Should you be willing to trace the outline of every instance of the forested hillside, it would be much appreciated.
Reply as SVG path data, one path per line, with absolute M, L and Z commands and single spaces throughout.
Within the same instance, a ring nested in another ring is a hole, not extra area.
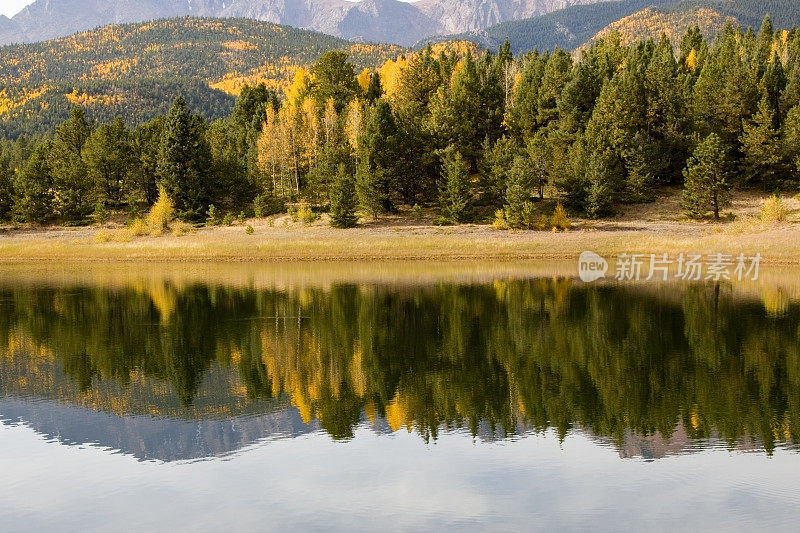
M 623 0 L 618 1 L 568 7 L 545 15 L 518 21 L 505 22 L 483 30 L 425 40 L 417 46 L 423 46 L 429 42 L 440 42 L 447 39 L 468 40 L 494 50 L 508 38 L 513 53 L 522 53 L 536 49 L 543 51 L 558 48 L 569 50 L 576 48 L 584 43 L 606 26 L 620 19 L 650 6 L 669 5 L 678 0 Z
M 618 33 L 598 41 L 577 58 L 563 50 L 514 57 L 507 46 L 477 55 L 469 46 L 425 50 L 384 63 L 379 69 L 359 72 L 344 52 L 326 52 L 308 69 L 298 69 L 289 88 L 280 94 L 263 85 L 243 90 L 231 116 L 209 124 L 179 98 L 167 114 L 134 129 L 122 121 L 95 125 L 78 104 L 52 138 L 38 143 L 25 138 L 5 145 L 0 156 L 0 215 L 22 222 L 82 223 L 105 219 L 110 209 L 140 213 L 152 206 L 172 206 L 187 221 L 218 223 L 223 212 L 265 215 L 282 212 L 291 204 L 301 204 L 300 218 L 328 208 L 334 226 L 347 227 L 405 209 L 436 208 L 442 224 L 493 220 L 498 228 L 568 228 L 564 211 L 595 219 L 615 214 L 623 205 L 656 201 L 661 187 L 684 187 L 682 207 L 690 218 L 723 218 L 732 187 L 795 193 L 800 187 L 800 30 L 778 31 L 767 17 L 758 33 L 727 24 L 711 43 L 696 26 L 674 43 L 666 37 L 622 45 Z
M 771 16 L 776 27 L 788 29 L 800 25 L 800 3 L 793 0 L 689 0 L 625 0 L 580 6 L 574 6 L 545 15 L 524 20 L 507 22 L 483 30 L 447 37 L 435 38 L 439 41 L 450 38 L 473 41 L 489 48 L 496 48 L 508 37 L 513 53 L 535 50 L 551 50 L 557 47 L 569 50 L 577 48 L 612 31 L 620 31 L 625 41 L 630 42 L 649 37 L 658 38 L 662 32 L 678 37 L 690 27 L 699 26 L 709 37 L 719 31 L 727 19 L 745 28 L 751 26 L 757 29 L 766 13 Z
M 231 112 L 233 99 L 224 93 L 236 95 L 245 83 L 264 83 L 271 88 L 280 89 L 287 85 L 298 66 L 308 66 L 327 50 L 344 49 L 358 67 L 375 67 L 402 52 L 401 48 L 385 45 L 358 44 L 321 34 L 257 21 L 240 19 L 204 19 L 182 18 L 139 24 L 109 26 L 70 37 L 42 43 L 0 47 L 0 122 L 4 136 L 14 137 L 20 134 L 51 131 L 56 124 L 66 119 L 73 104 L 80 103 L 90 116 L 105 121 L 120 115 L 133 122 L 146 121 L 167 110 L 178 94 L 183 94 L 192 107 L 213 120 Z

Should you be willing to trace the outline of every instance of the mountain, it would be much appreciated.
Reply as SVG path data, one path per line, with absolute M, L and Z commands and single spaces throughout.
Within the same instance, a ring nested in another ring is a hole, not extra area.
M 448 40 L 468 40 L 490 49 L 495 49 L 508 38 L 514 53 L 523 53 L 534 49 L 543 50 L 551 50 L 557 47 L 568 50 L 579 47 L 608 25 L 622 18 L 633 14 L 649 6 L 674 4 L 677 0 L 623 0 L 581 5 L 575 5 L 540 16 L 501 23 L 485 29 L 422 40 L 414 46 L 421 47 L 430 42 L 438 42 Z
M 19 42 L 34 42 L 60 37 L 110 24 L 128 23 L 183 16 L 225 18 L 247 18 L 313 30 L 348 39 L 394 43 L 408 45 L 430 36 L 462 32 L 484 28 L 502 22 L 540 15 L 570 6 L 603 2 L 609 0 L 421 0 L 412 4 L 395 0 L 363 0 L 359 2 L 340 0 L 38 0 L 10 20 L 0 21 L 0 44 Z
M 657 39 L 665 33 L 673 43 L 678 43 L 687 30 L 696 25 L 707 38 L 711 38 L 729 22 L 735 26 L 759 28 L 765 16 L 769 14 L 776 28 L 788 29 L 800 25 L 800 6 L 797 2 L 788 0 L 691 0 L 671 4 L 656 8 L 647 8 L 609 24 L 587 42 L 589 44 L 613 32 L 618 32 L 624 45 L 643 39 L 652 38 Z
M 177 18 L 144 23 L 109 26 L 53 41 L 0 47 L 0 122 L 3 136 L 50 131 L 67 116 L 73 104 L 81 103 L 92 117 L 107 122 L 119 114 L 132 123 L 139 123 L 167 110 L 179 93 L 185 96 L 191 107 L 212 119 L 227 115 L 233 106 L 233 97 L 244 83 L 254 84 L 262 82 L 275 89 L 281 89 L 290 82 L 297 67 L 311 65 L 326 51 L 343 49 L 358 68 L 375 67 L 403 53 L 404 49 L 396 46 L 361 44 L 314 32 L 246 19 Z
M 672 37 L 679 37 L 690 26 L 699 25 L 707 36 L 711 36 L 728 21 L 744 27 L 752 26 L 758 28 L 766 14 L 770 14 L 776 27 L 787 28 L 800 25 L 800 2 L 793 0 L 623 0 L 583 5 L 577 5 L 532 18 L 506 22 L 480 30 L 426 39 L 416 43 L 417 48 L 431 42 L 439 42 L 447 40 L 467 40 L 494 50 L 508 37 L 513 53 L 523 53 L 534 49 L 551 50 L 556 47 L 569 50 L 576 49 L 613 31 L 620 31 L 626 43 L 641 38 L 653 37 L 658 38 L 663 31 Z

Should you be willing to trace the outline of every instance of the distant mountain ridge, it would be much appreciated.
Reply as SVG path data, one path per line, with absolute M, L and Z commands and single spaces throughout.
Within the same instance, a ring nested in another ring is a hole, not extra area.
M 363 0 L 355 3 L 342 0 L 37 0 L 11 19 L 0 17 L 0 44 L 36 42 L 69 35 L 109 24 L 130 23 L 185 16 L 219 18 L 247 18 L 312 30 L 347 39 L 409 45 L 430 36 L 464 32 L 485 28 L 502 22 L 538 16 L 571 6 L 606 2 L 610 0 L 422 0 L 412 3 L 395 0 Z
M 614 30 L 621 31 L 626 42 L 642 38 L 652 37 L 657 38 L 664 32 L 674 37 L 682 34 L 688 27 L 698 25 L 709 38 L 728 21 L 743 27 L 759 27 L 765 15 L 769 14 L 777 28 L 789 29 L 800 24 L 800 2 L 793 0 L 620 0 L 583 5 L 575 5 L 540 16 L 519 20 L 508 21 L 488 28 L 455 34 L 424 39 L 415 44 L 418 48 L 428 43 L 449 40 L 468 40 L 490 49 L 495 49 L 508 37 L 513 53 L 521 53 L 537 49 L 541 51 L 557 48 L 574 50 Z

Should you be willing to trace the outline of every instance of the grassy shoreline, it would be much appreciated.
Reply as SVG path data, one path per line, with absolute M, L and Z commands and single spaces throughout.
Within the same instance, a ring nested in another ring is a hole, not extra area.
M 256 231 L 248 236 L 242 226 L 202 228 L 183 236 L 137 237 L 127 242 L 97 242 L 98 228 L 60 228 L 13 230 L 0 233 L 0 262 L 65 260 L 84 261 L 245 261 L 427 260 L 445 261 L 468 260 L 540 260 L 571 259 L 588 249 L 610 258 L 625 253 L 731 253 L 762 254 L 768 264 L 800 264 L 800 224 L 784 224 L 772 226 L 703 225 L 672 223 L 624 223 L 616 222 L 578 225 L 570 232 L 517 232 L 499 231 L 487 226 L 470 225 L 446 227 L 390 223 L 343 231 L 326 227 L 323 223 L 294 227 L 270 225 L 265 221 L 247 221 Z
M 625 253 L 660 254 L 696 253 L 763 254 L 765 264 L 800 265 L 800 199 L 786 199 L 789 215 L 784 223 L 761 223 L 759 213 L 764 196 L 756 194 L 736 195 L 727 223 L 690 222 L 682 216 L 679 193 L 672 193 L 651 204 L 632 207 L 614 219 L 601 221 L 573 220 L 573 229 L 567 232 L 511 231 L 497 230 L 488 225 L 434 226 L 431 218 L 419 220 L 401 216 L 389 217 L 348 230 L 337 230 L 328 225 L 327 216 L 312 224 L 295 223 L 287 214 L 264 219 L 251 219 L 239 225 L 195 229 L 184 235 L 145 236 L 109 239 L 109 235 L 125 235 L 124 227 L 113 224 L 102 227 L 0 228 L 0 262 L 35 261 L 176 262 L 394 261 L 477 261 L 574 260 L 582 251 L 591 250 L 609 258 Z M 252 226 L 254 234 L 247 234 L 246 226 Z

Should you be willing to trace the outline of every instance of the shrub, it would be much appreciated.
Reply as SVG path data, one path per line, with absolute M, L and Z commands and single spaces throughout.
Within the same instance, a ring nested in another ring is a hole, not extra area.
M 284 202 L 270 195 L 260 195 L 254 199 L 254 213 L 256 218 L 263 218 L 285 212 L 286 207 Z
M 559 203 L 556 208 L 552 217 L 551 221 L 551 225 L 554 229 L 567 231 L 571 229 L 572 226 L 570 221 L 563 206 Z
M 179 237 L 191 232 L 192 226 L 184 222 L 179 221 L 175 222 L 171 225 L 172 230 L 171 232 L 173 236 Z
M 413 218 L 418 220 L 422 219 L 424 214 L 422 209 L 418 204 L 414 204 L 412 208 L 411 213 Z
M 92 217 L 96 224 L 104 224 L 109 220 L 110 216 L 110 212 L 106 206 L 104 202 L 101 201 L 96 204 Z
M 240 225 L 244 225 L 246 221 L 246 216 L 244 212 L 240 212 L 237 218 L 237 223 Z
M 248 235 L 253 235 L 255 232 L 253 226 L 249 225 L 246 228 L 245 233 Z
M 320 218 L 318 214 L 313 211 L 311 207 L 308 203 L 302 202 L 292 217 L 295 222 L 299 221 L 305 224 L 309 224 L 315 222 Z
M 230 226 L 233 225 L 235 219 L 234 218 L 233 214 L 229 213 L 224 216 L 222 221 L 222 225 L 226 226 Z
M 150 234 L 150 229 L 148 225 L 144 220 L 140 218 L 135 218 L 130 224 L 127 229 L 126 233 L 133 237 L 144 236 Z
M 509 229 L 509 225 L 506 216 L 505 210 L 499 208 L 495 213 L 495 218 L 492 225 L 495 229 L 502 230 Z
M 165 231 L 169 230 L 169 225 L 174 217 L 174 204 L 163 188 L 160 191 L 158 199 L 147 214 L 146 223 L 152 235 L 156 236 L 160 235 Z
M 783 222 L 787 220 L 789 213 L 788 206 L 779 196 L 775 195 L 763 201 L 761 207 L 761 221 L 766 223 L 773 222 Z
M 211 204 L 207 212 L 206 225 L 209 226 L 218 226 L 221 220 L 219 211 L 214 204 Z
M 109 231 L 104 229 L 100 231 L 96 234 L 94 239 L 95 243 L 105 243 L 110 242 L 113 238 L 113 234 Z

